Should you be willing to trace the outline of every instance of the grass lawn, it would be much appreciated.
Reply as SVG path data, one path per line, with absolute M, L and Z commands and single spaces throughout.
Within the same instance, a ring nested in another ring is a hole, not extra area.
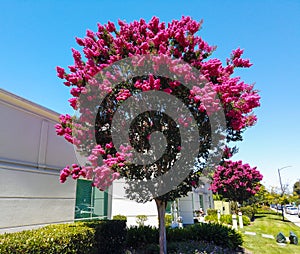
M 285 246 L 280 246 L 276 241 L 276 236 L 280 231 L 288 238 L 291 230 L 297 235 L 299 240 L 300 236 L 300 227 L 297 226 L 290 222 L 286 221 L 283 222 L 281 215 L 261 213 L 256 216 L 255 220 L 250 226 L 245 226 L 242 230 L 244 242 L 243 247 L 250 251 L 251 253 L 256 254 L 275 254 L 279 253 L 298 254 L 300 253 L 300 245 L 296 245 L 287 243 Z M 275 239 L 271 239 L 262 237 L 262 233 L 263 234 L 273 235 Z M 245 231 L 251 232 L 255 232 L 257 235 L 249 235 L 245 234 Z

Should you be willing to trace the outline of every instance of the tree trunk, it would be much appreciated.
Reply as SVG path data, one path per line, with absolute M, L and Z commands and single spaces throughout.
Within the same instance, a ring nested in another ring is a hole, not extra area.
M 168 202 L 157 199 L 155 199 L 156 205 L 157 205 L 159 224 L 159 238 L 160 254 L 167 254 L 167 247 L 166 236 L 165 219 L 166 205 L 167 203 Z
M 284 206 L 282 202 L 281 206 L 282 210 L 282 221 L 284 221 Z

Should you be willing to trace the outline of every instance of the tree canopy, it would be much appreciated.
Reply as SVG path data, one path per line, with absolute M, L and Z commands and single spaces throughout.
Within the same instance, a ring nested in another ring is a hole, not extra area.
M 60 180 L 64 183 L 69 175 L 74 179 L 82 177 L 92 180 L 94 186 L 102 190 L 108 188 L 114 180 L 123 177 L 130 181 L 128 194 L 130 198 L 145 202 L 154 198 L 158 207 L 160 222 L 164 224 L 163 218 L 166 202 L 185 195 L 194 187 L 207 169 L 212 170 L 232 150 L 224 145 L 225 141 L 230 142 L 242 140 L 242 132 L 248 127 L 254 125 L 257 119 L 252 110 L 259 106 L 259 95 L 252 85 L 247 84 L 238 77 L 233 75 L 236 68 L 247 68 L 252 65 L 249 59 L 242 59 L 243 49 L 234 49 L 224 65 L 219 59 L 211 57 L 215 48 L 204 41 L 198 33 L 202 23 L 193 20 L 189 17 L 183 17 L 166 24 L 154 16 L 148 23 L 144 19 L 127 24 L 119 19 L 118 26 L 109 21 L 106 25 L 99 24 L 96 32 L 88 30 L 85 38 L 75 38 L 83 53 L 73 48 L 74 65 L 68 66 L 68 71 L 61 67 L 57 67 L 58 75 L 70 89 L 72 97 L 69 101 L 71 106 L 79 112 L 76 116 L 62 115 L 56 129 L 58 135 L 64 136 L 66 140 L 74 144 L 87 159 L 84 165 L 73 164 L 62 170 Z M 145 185 L 150 181 L 153 185 Z

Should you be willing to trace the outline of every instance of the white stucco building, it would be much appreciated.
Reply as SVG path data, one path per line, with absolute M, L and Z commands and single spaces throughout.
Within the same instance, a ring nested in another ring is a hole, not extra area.
M 65 165 L 72 162 L 76 159 L 73 152 L 72 146 L 56 135 L 54 126 L 57 122 L 59 115 L 52 111 L 1 89 L 0 90 L 0 115 L 1 119 L 0 130 L 0 232 L 6 231 L 20 227 L 37 225 L 62 221 L 73 221 L 74 214 L 76 182 L 69 181 L 67 184 L 60 184 L 59 179 L 59 171 Z
M 68 179 L 63 185 L 59 181 L 60 170 L 69 164 L 76 163 L 77 159 L 72 145 L 56 134 L 54 126 L 58 121 L 59 114 L 25 99 L 0 89 L 0 114 L 1 118 L 0 133 L 0 233 L 15 231 L 42 225 L 63 222 L 69 222 L 79 219 L 92 217 L 109 218 L 119 214 L 127 216 L 128 225 L 136 224 L 136 215 L 146 215 L 148 219 L 145 224 L 154 225 L 158 224 L 156 205 L 154 201 L 143 204 L 125 198 L 122 179 L 114 182 L 107 192 L 102 192 L 91 187 L 91 182 L 83 179 L 75 181 Z M 205 209 L 213 207 L 212 195 L 208 183 L 204 183 L 186 197 L 178 200 L 178 213 L 182 218 L 184 224 L 193 224 L 193 210 Z

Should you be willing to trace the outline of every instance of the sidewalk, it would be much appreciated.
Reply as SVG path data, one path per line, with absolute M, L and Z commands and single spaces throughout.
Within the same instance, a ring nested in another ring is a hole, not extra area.
M 284 212 L 284 216 L 285 220 L 287 220 L 293 223 L 297 226 L 300 227 L 300 217 L 299 219 L 298 215 L 292 215 L 285 213 Z M 280 210 L 278 210 L 278 212 L 281 216 L 282 211 Z M 271 208 L 272 210 L 277 212 L 277 209 Z

